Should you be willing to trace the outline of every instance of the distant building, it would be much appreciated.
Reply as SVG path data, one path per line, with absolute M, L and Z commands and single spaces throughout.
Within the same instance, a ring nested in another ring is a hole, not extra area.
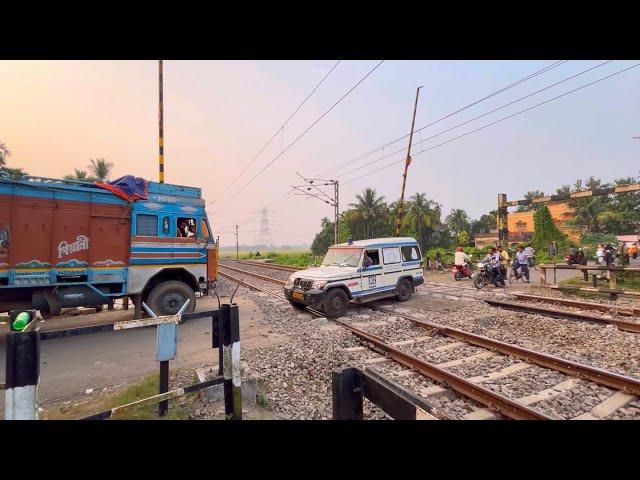
M 534 231 L 534 211 L 508 213 L 507 219 L 509 236 L 508 243 L 510 246 L 528 242 L 532 239 Z M 575 217 L 575 209 L 565 202 L 560 202 L 546 204 L 555 224 L 559 229 L 562 232 L 576 242 L 579 238 L 581 233 L 580 229 L 568 224 L 568 222 Z M 496 227 L 487 234 L 479 234 L 475 236 L 475 247 L 480 248 L 491 245 L 492 246 L 498 244 L 498 232 Z

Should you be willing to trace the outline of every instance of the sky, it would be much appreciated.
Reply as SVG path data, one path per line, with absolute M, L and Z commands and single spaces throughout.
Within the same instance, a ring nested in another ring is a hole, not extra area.
M 339 180 L 341 211 L 366 187 L 372 187 L 389 202 L 399 199 L 405 151 L 380 159 L 407 146 L 407 138 L 381 150 L 381 146 L 409 133 L 417 86 L 421 86 L 416 118 L 416 130 L 557 62 L 553 59 L 536 61 L 385 61 L 281 156 L 252 181 L 253 177 L 369 72 L 380 60 L 341 61 L 304 105 L 252 164 L 248 164 L 337 61 L 164 61 L 165 182 L 201 187 L 214 232 L 220 234 L 222 246 L 235 243 L 234 225 L 239 224 L 240 243 L 252 244 L 258 238 L 262 208 L 267 208 L 273 240 L 278 244 L 310 244 L 323 216 L 332 217 L 334 208 L 316 199 L 287 194 L 302 181 L 295 172 L 312 178 L 340 164 L 344 167 L 326 175 Z M 441 204 L 446 215 L 452 208 L 463 208 L 473 219 L 496 208 L 497 193 L 506 193 L 509 199 L 518 199 L 531 189 L 553 194 L 558 187 L 592 175 L 607 180 L 639 174 L 640 132 L 640 66 L 448 143 L 443 142 L 578 87 L 638 63 L 634 61 L 613 61 L 446 133 L 436 134 L 599 64 L 595 61 L 568 61 L 414 134 L 413 161 L 409 167 L 406 198 L 420 191 Z M 22 167 L 32 176 L 61 177 L 87 165 L 90 158 L 103 158 L 115 164 L 111 178 L 131 174 L 151 180 L 158 179 L 158 90 L 156 61 L 0 61 L 0 140 L 10 148 L 9 167 Z M 374 171 L 398 159 L 396 165 Z M 369 157 L 351 160 L 375 150 Z

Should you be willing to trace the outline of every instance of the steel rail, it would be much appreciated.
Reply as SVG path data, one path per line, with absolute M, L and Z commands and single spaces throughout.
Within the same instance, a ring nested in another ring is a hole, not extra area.
M 516 292 L 511 294 L 518 299 L 536 301 L 547 303 L 565 305 L 590 310 L 596 310 L 608 313 L 609 312 L 629 316 L 640 316 L 640 308 L 636 308 L 632 305 L 628 306 L 622 306 L 587 302 L 576 300 L 552 297 L 548 297 L 526 294 Z
M 409 315 L 392 312 L 384 308 L 370 306 L 370 308 L 404 318 L 419 326 L 435 330 L 440 334 L 454 338 L 478 346 L 522 359 L 527 362 L 562 372 L 570 376 L 588 380 L 617 389 L 630 394 L 640 395 L 640 379 L 635 378 L 598 368 L 582 364 L 553 355 L 532 350 L 454 328 L 416 318 Z
M 367 305 L 371 309 L 388 313 L 404 318 L 421 327 L 432 329 L 443 335 L 448 336 L 478 346 L 512 356 L 533 364 L 561 372 L 571 376 L 595 382 L 631 394 L 640 395 L 640 379 L 631 377 L 599 368 L 586 365 L 542 352 L 536 351 L 458 329 L 416 318 L 406 314 L 402 314 L 390 311 L 384 308 Z M 334 322 L 339 323 L 353 331 L 357 329 L 333 318 Z M 321 316 L 325 316 L 321 312 L 311 309 L 307 309 Z M 249 271 L 249 275 L 259 275 Z M 386 346 L 381 346 L 384 350 L 388 350 Z
M 274 270 L 281 270 L 290 272 L 294 272 L 305 269 L 303 268 L 292 267 L 281 265 L 247 261 L 237 260 L 239 261 L 233 261 L 234 263 L 247 265 L 258 266 L 256 267 L 266 268 Z
M 553 418 L 511 399 L 472 382 L 464 378 L 402 351 L 398 348 L 384 342 L 381 337 L 359 329 L 340 320 L 332 319 L 335 323 L 339 324 L 361 339 L 384 351 L 393 360 L 434 380 L 445 384 L 455 391 L 484 405 L 488 408 L 513 419 L 523 420 L 542 419 L 549 420 Z M 285 297 L 268 290 L 247 283 L 228 274 L 220 272 L 225 277 L 238 282 L 254 290 L 263 292 L 286 301 Z M 314 309 L 308 308 L 306 309 L 317 316 L 324 317 L 323 313 Z
M 226 268 L 233 271 L 244 274 L 252 276 L 268 282 L 280 285 L 284 285 L 286 282 L 282 280 L 276 278 L 263 275 L 253 272 L 236 268 L 237 267 L 231 267 L 227 265 L 223 265 L 219 264 L 219 267 Z
M 525 303 L 514 302 L 488 299 L 484 299 L 485 302 L 492 306 L 505 309 L 535 314 L 540 314 L 573 320 L 613 325 L 621 330 L 634 333 L 640 333 L 640 322 L 633 322 L 604 317 L 592 314 L 575 312 L 570 310 L 562 310 Z

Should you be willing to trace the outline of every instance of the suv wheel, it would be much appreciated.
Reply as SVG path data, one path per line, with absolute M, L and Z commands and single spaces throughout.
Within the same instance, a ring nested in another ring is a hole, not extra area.
M 333 288 L 326 293 L 323 310 L 327 317 L 333 318 L 342 316 L 346 314 L 348 302 L 348 296 L 341 288 Z
M 413 287 L 412 283 L 406 278 L 400 281 L 397 287 L 397 299 L 401 302 L 407 301 L 411 298 Z

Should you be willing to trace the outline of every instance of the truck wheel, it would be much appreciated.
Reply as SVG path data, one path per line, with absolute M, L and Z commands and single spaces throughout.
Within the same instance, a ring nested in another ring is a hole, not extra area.
M 180 281 L 167 281 L 159 284 L 154 287 L 149 294 L 145 302 L 155 314 L 159 316 L 168 315 L 175 315 L 187 300 L 190 299 L 190 303 L 184 313 L 190 313 L 194 311 L 196 302 L 195 292 L 186 284 Z
M 330 318 L 340 317 L 346 314 L 348 301 L 347 295 L 341 288 L 335 288 L 330 290 L 326 295 L 324 302 L 323 312 Z
M 397 287 L 397 297 L 398 301 L 402 302 L 407 301 L 411 298 L 413 287 L 410 281 L 405 278 L 400 281 Z

